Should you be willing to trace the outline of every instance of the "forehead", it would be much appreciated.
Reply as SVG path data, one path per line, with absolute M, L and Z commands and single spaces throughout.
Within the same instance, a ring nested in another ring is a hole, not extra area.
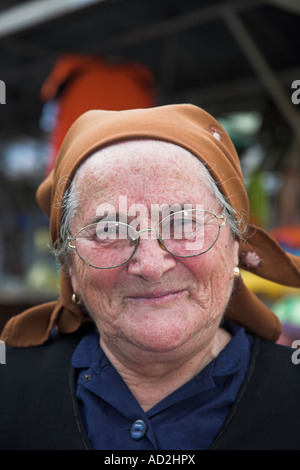
M 151 204 L 149 203 L 170 204 L 176 202 L 203 203 L 205 199 L 213 197 L 202 174 L 206 170 L 197 158 L 186 150 L 174 144 L 158 141 L 138 140 L 118 143 L 98 151 L 89 158 L 78 170 L 75 180 L 75 186 L 80 195 L 81 205 L 93 202 L 108 202 L 116 205 L 118 197 L 122 195 L 128 197 L 132 203 Z

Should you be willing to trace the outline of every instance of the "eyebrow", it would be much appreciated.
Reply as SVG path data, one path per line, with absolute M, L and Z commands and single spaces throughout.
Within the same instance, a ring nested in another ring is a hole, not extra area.
M 127 220 L 127 221 L 135 218 L 135 216 L 130 217 L 126 214 L 117 212 L 112 212 L 114 213 L 107 213 L 104 215 L 97 215 L 90 219 L 84 225 L 88 225 L 101 222 L 102 220 L 109 221 L 115 221 L 119 222 L 120 220 L 123 221 Z
M 139 211 L 135 214 L 131 216 L 123 212 L 113 212 L 109 213 L 108 211 L 103 215 L 97 215 L 85 222 L 85 226 L 101 222 L 103 220 L 108 221 L 112 221 L 128 223 L 133 220 L 139 215 Z M 162 209 L 165 204 L 167 210 L 168 206 L 170 209 L 170 214 L 179 211 L 189 208 L 195 208 L 196 204 L 186 202 L 180 203 L 181 202 L 176 202 L 172 204 L 163 203 L 163 204 L 154 203 L 153 205 L 159 208 L 159 213 L 163 213 Z M 151 207 L 147 206 L 149 217 L 153 214 Z M 157 213 L 157 211 L 154 212 Z

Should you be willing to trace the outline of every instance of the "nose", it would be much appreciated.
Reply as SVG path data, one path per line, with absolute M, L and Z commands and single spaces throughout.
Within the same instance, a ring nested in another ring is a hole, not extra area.
M 162 248 L 157 239 L 144 239 L 142 236 L 139 240 L 139 245 L 134 255 L 130 260 L 127 266 L 128 273 L 143 277 L 146 280 L 153 282 L 159 281 L 164 274 L 176 266 L 176 258 Z

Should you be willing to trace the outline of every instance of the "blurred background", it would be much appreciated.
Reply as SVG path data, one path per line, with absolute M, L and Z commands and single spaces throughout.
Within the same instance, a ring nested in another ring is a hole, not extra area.
M 48 221 L 37 205 L 35 195 L 37 187 L 53 166 L 58 148 L 67 130 L 75 118 L 89 108 L 125 109 L 174 103 L 189 102 L 205 108 L 221 122 L 232 138 L 239 153 L 252 209 L 252 220 L 267 229 L 287 251 L 300 254 L 300 0 L 40 0 L 30 1 L 0 0 L 0 314 L 0 330 L 8 318 L 33 305 L 58 298 L 58 269 L 48 247 Z M 272 309 L 282 320 L 284 331 L 279 341 L 290 345 L 293 339 L 300 339 L 300 290 L 282 287 L 243 272 L 246 282 Z

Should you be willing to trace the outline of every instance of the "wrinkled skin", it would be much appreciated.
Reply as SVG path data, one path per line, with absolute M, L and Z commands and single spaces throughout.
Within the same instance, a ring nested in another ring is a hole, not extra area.
M 238 262 L 238 242 L 234 240 L 227 225 L 221 229 L 220 236 L 215 246 L 205 254 L 192 258 L 176 258 L 161 248 L 156 240 L 143 237 L 133 258 L 123 266 L 108 270 L 95 269 L 87 265 L 74 253 L 70 273 L 74 292 L 81 298 L 100 331 L 100 343 L 107 356 L 115 366 L 142 406 L 146 410 L 191 378 L 210 362 L 224 347 L 230 339 L 229 333 L 219 328 L 220 322 L 233 288 L 233 271 Z M 71 226 L 73 235 L 92 220 L 100 203 L 111 203 L 118 211 L 119 195 L 127 196 L 128 206 L 141 203 L 150 208 L 150 204 L 203 204 L 204 208 L 218 214 L 223 214 L 218 202 L 208 189 L 200 170 L 199 161 L 182 148 L 168 143 L 148 141 L 135 141 L 116 144 L 100 151 L 90 158 L 79 170 L 76 177 L 76 186 L 80 199 L 80 209 Z

